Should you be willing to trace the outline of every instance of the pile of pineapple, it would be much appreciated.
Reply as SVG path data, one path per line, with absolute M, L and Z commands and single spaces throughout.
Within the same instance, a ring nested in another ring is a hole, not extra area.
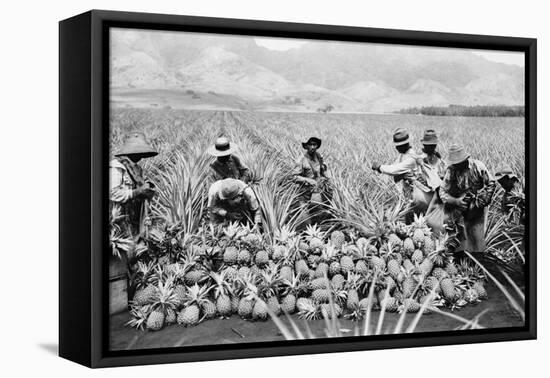
M 400 222 L 382 225 L 369 237 L 362 236 L 352 229 L 324 231 L 316 225 L 309 226 L 303 233 L 298 234 L 284 227 L 271 240 L 245 226 L 231 224 L 217 232 L 201 230 L 197 235 L 185 238 L 181 252 L 175 256 L 137 264 L 132 280 L 136 290 L 131 303 L 131 318 L 127 325 L 140 329 L 159 330 L 170 324 L 193 326 L 212 318 L 225 318 L 237 314 L 242 318 L 256 321 L 265 320 L 270 316 L 297 313 L 298 317 L 309 320 L 342 316 L 355 320 L 363 318 L 367 311 L 378 310 L 389 312 L 428 312 L 435 307 L 459 308 L 468 304 L 474 304 L 488 296 L 484 286 L 485 276 L 480 268 L 463 260 L 458 265 L 446 248 L 446 235 L 434 237 L 422 217 L 417 217 L 412 224 L 407 226 Z M 181 242 L 173 239 L 172 244 Z

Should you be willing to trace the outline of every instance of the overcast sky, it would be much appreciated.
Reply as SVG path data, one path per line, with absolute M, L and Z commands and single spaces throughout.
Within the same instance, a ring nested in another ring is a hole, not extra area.
M 472 50 L 470 51 L 491 61 L 516 65 L 522 67 L 524 66 L 524 54 L 519 52 L 496 51 L 482 50 Z M 303 40 L 279 38 L 259 38 L 255 37 L 254 39 L 257 44 L 272 50 L 283 51 L 298 47 L 308 42 Z

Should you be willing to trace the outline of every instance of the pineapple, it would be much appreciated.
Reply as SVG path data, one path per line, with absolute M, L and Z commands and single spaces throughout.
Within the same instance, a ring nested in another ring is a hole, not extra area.
M 266 320 L 268 316 L 267 305 L 263 300 L 256 300 L 253 307 L 252 312 L 252 318 L 255 320 Z
M 341 270 L 343 274 L 348 274 L 349 272 L 353 272 L 355 265 L 351 257 L 349 256 L 342 256 L 340 260 L 340 264 Z
M 328 303 L 331 295 L 330 290 L 326 289 L 318 289 L 313 291 L 311 297 L 315 302 L 320 303 Z
M 276 296 L 270 296 L 267 301 L 267 305 L 270 311 L 276 316 L 280 315 L 281 311 L 281 305 L 278 300 Z
M 412 254 L 413 253 L 415 249 L 415 245 L 412 238 L 406 238 L 403 243 L 403 251 L 408 255 Z
M 281 308 L 285 313 L 290 314 L 294 313 L 296 309 L 296 298 L 294 294 L 290 293 L 289 293 L 282 298 L 281 304 Z
M 398 309 L 398 302 L 395 298 L 391 297 L 387 297 L 383 299 L 380 303 L 381 308 L 385 309 L 386 312 L 396 312 Z
M 309 283 L 311 284 L 309 284 L 312 290 L 322 289 L 326 289 L 329 288 L 330 284 L 330 280 L 329 282 L 327 278 L 316 278 Z
M 403 301 L 403 303 L 399 308 L 399 312 L 403 312 L 414 313 L 418 312 L 420 310 L 421 306 L 416 300 L 411 298 L 408 298 Z
M 402 240 L 394 233 L 393 233 L 388 236 L 388 242 L 393 249 L 397 251 L 402 250 L 400 249 L 404 247 L 404 244 Z
M 308 225 L 305 232 L 307 241 L 308 240 L 309 244 L 307 249 L 311 251 L 320 251 L 324 245 L 323 241 L 325 233 L 320 230 L 316 224 L 314 225 Z
M 337 261 L 332 261 L 329 267 L 329 275 L 332 276 L 336 275 L 341 273 L 341 267 L 339 262 Z
M 453 261 L 449 261 L 445 267 L 445 271 L 448 275 L 449 277 L 453 277 L 457 275 L 458 274 L 458 270 L 456 266 Z
M 411 297 L 417 285 L 417 281 L 414 279 L 412 275 L 408 275 L 405 279 L 401 284 L 401 289 L 404 297 L 407 298 Z
M 296 260 L 295 265 L 295 271 L 297 275 L 304 274 L 309 274 L 309 269 L 307 264 L 305 260 L 301 259 L 300 260 Z
M 373 269 L 376 270 L 382 271 L 385 269 L 386 265 L 385 261 L 381 258 L 377 256 L 372 256 L 370 260 L 370 264 Z
M 287 265 L 285 265 L 281 267 L 279 274 L 279 275 L 281 279 L 287 281 L 291 281 L 294 273 L 291 267 Z
M 223 256 L 223 261 L 227 264 L 228 264 L 232 265 L 237 263 L 238 254 L 238 250 L 235 246 L 230 246 L 225 249 Z
M 433 268 L 434 265 L 432 261 L 429 257 L 427 257 L 420 263 L 419 267 L 420 271 L 426 276 L 428 276 L 431 272 Z
M 464 298 L 467 302 L 472 304 L 476 303 L 480 301 L 478 291 L 472 288 L 468 288 L 465 293 Z
M 241 249 L 238 253 L 237 260 L 239 264 L 244 265 L 249 264 L 251 260 L 251 256 L 250 252 L 246 249 Z
M 315 277 L 318 278 L 328 276 L 329 268 L 328 264 L 324 262 L 320 262 L 315 270 Z
M 273 248 L 273 252 L 272 256 L 273 260 L 277 262 L 283 259 L 286 254 L 288 254 L 287 247 L 283 245 L 277 245 Z
M 169 308 L 166 310 L 165 319 L 165 324 L 169 324 L 168 325 L 176 323 L 177 317 L 176 311 L 171 308 Z
M 183 305 L 183 304 L 185 301 L 186 295 L 186 291 L 185 286 L 181 285 L 177 285 L 174 289 L 174 293 L 176 298 L 177 304 L 179 306 Z
M 165 316 L 164 312 L 160 309 L 155 309 L 148 316 L 146 325 L 147 329 L 152 331 L 156 331 L 160 330 L 164 326 Z
M 338 290 L 342 288 L 344 286 L 345 280 L 344 276 L 340 275 L 342 274 L 338 274 L 334 276 L 333 276 L 331 280 L 331 285 L 334 290 Z
M 361 250 L 365 250 L 367 249 L 369 244 L 368 239 L 364 238 L 365 237 L 360 237 L 356 242 L 356 246 Z
M 482 282 L 480 281 L 474 282 L 473 289 L 477 291 L 479 299 L 486 299 L 488 296 L 487 292 Z
M 424 252 L 427 256 L 435 250 L 435 244 L 434 240 L 430 237 L 425 237 L 424 242 Z
M 218 313 L 222 316 L 228 316 L 232 313 L 231 302 L 232 287 L 227 277 L 226 270 L 219 273 L 211 272 L 210 275 L 214 282 L 214 297 L 216 301 L 215 306 L 216 310 L 214 312 Z
M 186 326 L 191 326 L 197 324 L 199 320 L 200 311 L 198 305 L 191 305 L 184 308 L 178 313 L 177 323 Z
M 393 278 L 397 280 L 398 277 L 401 272 L 401 268 L 399 263 L 394 259 L 390 260 L 389 260 L 387 264 L 387 268 L 389 275 Z
M 217 310 L 216 306 L 212 301 L 208 300 L 204 300 L 201 305 L 201 309 L 206 319 L 211 319 L 215 317 L 217 312 Z
M 443 279 L 448 277 L 448 276 L 447 272 L 443 269 L 439 267 L 437 267 L 433 269 L 432 274 L 435 278 L 441 281 Z
M 339 305 L 335 303 L 330 304 L 328 303 L 322 303 L 319 308 L 319 310 L 322 316 L 326 319 L 331 319 L 340 317 L 343 311 Z
M 132 305 L 130 311 L 130 315 L 131 317 L 129 321 L 125 323 L 125 326 L 133 327 L 139 330 L 143 330 L 146 326 L 148 318 L 150 314 L 150 306 L 140 306 Z
M 238 312 L 239 316 L 246 319 L 246 318 L 250 318 L 252 315 L 253 307 L 255 302 L 251 299 L 245 298 L 241 298 L 238 305 Z
M 413 254 L 412 253 L 411 259 L 413 263 L 420 263 L 424 258 L 422 251 L 420 249 L 416 249 Z
M 442 294 L 443 294 L 444 298 L 450 301 L 454 301 L 457 298 L 458 294 L 456 290 L 455 285 L 452 279 L 448 278 L 443 278 L 440 282 L 440 286 Z
M 342 231 L 336 230 L 331 233 L 331 242 L 334 246 L 337 249 L 343 248 L 342 247 L 345 242 L 345 236 Z
M 256 254 L 255 259 L 255 263 L 259 266 L 264 266 L 268 264 L 269 262 L 269 257 L 268 253 L 264 250 L 261 250 Z
M 238 310 L 240 299 L 237 295 L 234 295 L 230 297 L 231 303 L 230 301 L 231 309 L 231 313 L 237 313 L 238 311 Z
M 133 301 L 136 305 L 141 306 L 148 304 L 154 299 L 156 289 L 154 285 L 150 284 L 143 288 L 136 291 L 133 298 Z
M 405 259 L 403 262 L 403 266 L 404 270 L 408 273 L 414 272 L 415 270 L 416 269 L 414 264 L 409 259 Z
M 242 266 L 238 269 L 237 274 L 237 278 L 243 278 L 249 275 L 250 273 L 250 268 L 247 266 Z
M 207 278 L 207 275 L 205 271 L 201 269 L 195 269 L 191 270 L 185 274 L 185 283 L 189 286 L 190 286 L 201 283 L 205 279 Z
M 417 248 L 422 248 L 424 244 L 425 239 L 425 235 L 423 230 L 421 229 L 415 229 L 413 233 L 412 239 L 414 243 Z
M 358 260 L 355 265 L 355 272 L 359 273 L 360 274 L 366 275 L 368 272 L 369 271 L 367 263 L 363 260 Z
M 351 311 L 359 306 L 359 295 L 357 289 L 349 289 L 347 296 L 346 303 L 346 308 Z
M 296 306 L 298 310 L 298 317 L 302 319 L 311 320 L 317 319 L 321 316 L 319 307 L 310 299 L 304 298 L 299 298 L 297 301 Z

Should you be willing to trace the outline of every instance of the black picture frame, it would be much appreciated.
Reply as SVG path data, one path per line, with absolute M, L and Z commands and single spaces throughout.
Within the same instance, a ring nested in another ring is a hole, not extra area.
M 226 359 L 428 346 L 535 339 L 537 334 L 536 299 L 536 63 L 536 39 L 479 35 L 458 34 L 305 24 L 92 10 L 59 23 L 59 90 L 60 225 L 59 231 L 59 356 L 90 367 L 101 367 Z M 518 51 L 525 53 L 526 212 L 526 318 L 524 327 L 444 332 L 272 342 L 123 351 L 108 351 L 108 322 L 106 286 L 107 266 L 103 252 L 108 246 L 107 218 L 108 210 L 107 184 L 109 105 L 109 46 L 108 31 L 110 27 L 134 28 L 328 40 Z

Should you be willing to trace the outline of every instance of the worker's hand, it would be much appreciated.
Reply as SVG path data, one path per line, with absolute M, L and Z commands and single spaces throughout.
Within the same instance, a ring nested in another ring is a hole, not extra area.
M 150 185 L 146 183 L 133 190 L 133 196 L 136 197 L 150 199 L 156 194 L 156 192 Z
M 227 215 L 227 211 L 224 209 L 219 209 L 217 212 L 218 215 L 222 217 L 226 217 Z
M 371 168 L 375 171 L 380 172 L 380 168 L 381 164 L 377 162 L 373 162 Z
M 460 209 L 460 210 L 464 210 L 468 209 L 468 204 L 462 197 L 460 198 L 456 198 L 454 202 L 454 205 Z
M 316 180 L 315 180 L 311 178 L 304 178 L 304 182 L 308 185 L 312 186 L 316 186 L 317 184 Z

